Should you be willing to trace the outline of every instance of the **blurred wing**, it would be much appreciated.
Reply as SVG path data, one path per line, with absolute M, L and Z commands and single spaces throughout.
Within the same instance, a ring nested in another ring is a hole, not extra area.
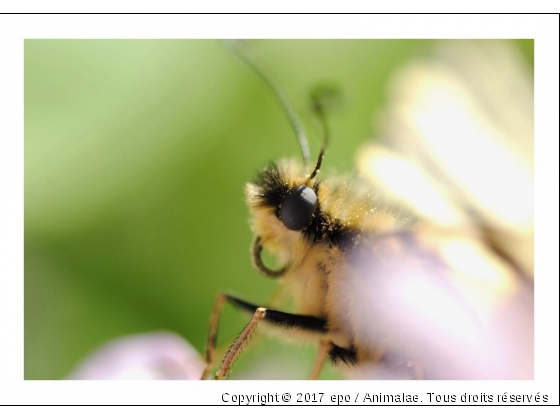
M 351 324 L 364 349 L 372 349 L 380 343 L 391 352 L 404 354 L 405 358 L 419 360 L 428 377 L 496 379 L 533 377 L 533 112 L 532 81 L 524 63 L 510 44 L 502 41 L 444 41 L 432 61 L 413 64 L 395 78 L 379 141 L 364 148 L 359 155 L 358 167 L 366 178 L 397 200 L 414 209 L 427 222 L 412 234 L 396 233 L 375 239 L 372 246 L 356 255 L 348 296 L 360 310 Z M 364 374 L 378 375 L 374 367 Z
M 363 175 L 395 197 L 407 204 L 432 223 L 442 226 L 474 229 L 486 237 L 491 247 L 511 259 L 528 278 L 533 278 L 533 239 L 534 235 L 533 188 L 533 98 L 532 78 L 526 65 L 512 45 L 504 41 L 449 41 L 441 43 L 437 54 L 432 61 L 414 63 L 396 76 L 389 94 L 390 102 L 382 121 L 381 135 L 375 144 L 368 145 L 359 154 L 358 166 Z

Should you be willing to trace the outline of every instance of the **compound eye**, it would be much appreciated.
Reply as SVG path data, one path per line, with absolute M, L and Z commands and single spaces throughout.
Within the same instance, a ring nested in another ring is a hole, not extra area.
M 285 197 L 279 210 L 279 218 L 288 229 L 296 231 L 302 230 L 310 224 L 313 219 L 317 206 L 318 201 L 317 196 L 314 190 L 306 186 L 299 186 L 288 193 Z

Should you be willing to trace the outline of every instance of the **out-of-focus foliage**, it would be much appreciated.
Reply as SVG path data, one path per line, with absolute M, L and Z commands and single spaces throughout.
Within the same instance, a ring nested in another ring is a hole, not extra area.
M 88 353 L 106 341 L 124 335 L 156 330 L 170 330 L 186 338 L 201 352 L 204 348 L 208 321 L 216 293 L 227 290 L 264 305 L 273 294 L 275 283 L 260 277 L 251 266 L 248 252 L 251 239 L 243 195 L 244 185 L 261 165 L 280 157 L 299 155 L 295 138 L 282 112 L 262 82 L 218 41 L 28 40 L 25 44 L 25 379 L 62 379 Z M 287 93 L 310 132 L 312 153 L 318 153 L 319 131 L 306 106 L 310 88 L 326 82 L 340 86 L 344 103 L 330 118 L 333 139 L 325 159 L 323 173 L 353 170 L 356 150 L 376 131 L 375 119 L 384 105 L 386 83 L 394 72 L 413 59 L 431 54 L 434 41 L 376 40 L 318 41 L 256 41 L 253 47 Z M 254 342 L 253 360 L 275 352 L 275 364 L 286 365 L 285 377 L 304 377 L 312 364 L 313 352 L 282 344 L 273 339 Z M 243 327 L 245 319 L 227 308 L 222 318 L 221 341 L 226 342 Z M 532 41 L 514 41 L 532 69 Z M 239 368 L 251 367 L 241 358 Z M 267 378 L 266 369 L 254 375 Z

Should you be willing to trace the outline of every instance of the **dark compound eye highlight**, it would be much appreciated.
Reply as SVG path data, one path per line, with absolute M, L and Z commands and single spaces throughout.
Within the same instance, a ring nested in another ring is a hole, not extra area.
M 317 206 L 318 199 L 314 190 L 306 186 L 299 186 L 288 193 L 283 200 L 279 212 L 279 218 L 288 229 L 296 231 L 301 230 L 308 226 L 313 219 Z

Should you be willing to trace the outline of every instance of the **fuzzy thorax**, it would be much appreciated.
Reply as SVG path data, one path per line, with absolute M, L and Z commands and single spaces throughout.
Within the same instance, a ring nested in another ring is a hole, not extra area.
M 331 178 L 327 181 L 310 179 L 303 166 L 294 160 L 284 160 L 274 164 L 270 164 L 260 171 L 254 181 L 246 185 L 246 196 L 251 215 L 251 228 L 265 250 L 276 256 L 279 264 L 286 268 L 281 278 L 288 288 L 298 313 L 328 317 L 325 302 L 329 287 L 329 275 L 333 270 L 334 265 L 342 263 L 348 251 L 357 247 L 371 235 L 391 229 L 402 223 L 402 217 L 390 209 L 369 190 L 358 188 L 359 181 L 351 178 Z M 318 205 L 309 225 L 297 231 L 291 230 L 286 227 L 279 216 L 285 197 L 300 186 L 311 187 L 317 196 Z

